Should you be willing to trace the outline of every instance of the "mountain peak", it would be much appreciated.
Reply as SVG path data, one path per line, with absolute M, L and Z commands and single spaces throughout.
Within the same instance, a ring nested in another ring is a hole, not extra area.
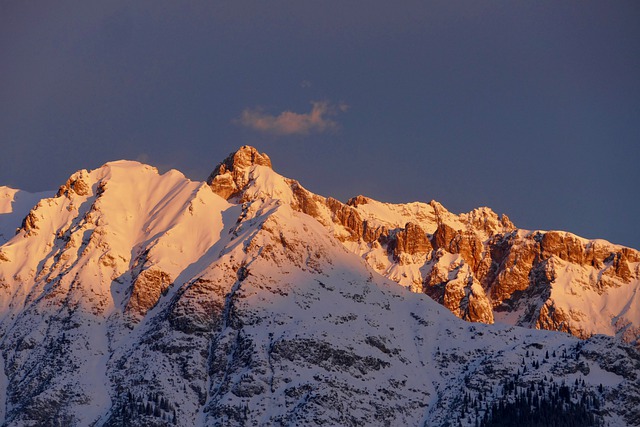
M 238 194 L 247 182 L 249 169 L 254 166 L 264 166 L 272 169 L 271 161 L 268 155 L 261 153 L 255 148 L 251 146 L 245 145 L 229 155 L 224 161 L 218 164 L 207 180 L 207 184 L 211 187 L 214 192 L 224 198 L 228 199 Z
M 241 147 L 236 151 L 232 153 L 222 162 L 218 165 L 210 177 L 210 179 L 217 174 L 222 174 L 227 171 L 233 172 L 237 169 L 242 169 L 256 165 L 265 166 L 272 168 L 271 161 L 268 155 L 264 153 L 261 153 L 254 147 L 246 145 Z

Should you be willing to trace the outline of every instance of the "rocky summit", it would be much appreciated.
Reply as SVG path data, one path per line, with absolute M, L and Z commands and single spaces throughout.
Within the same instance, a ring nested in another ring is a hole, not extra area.
M 151 166 L 129 161 L 110 162 L 95 170 L 78 170 L 55 192 L 44 195 L 0 187 L 0 420 L 2 426 L 457 426 L 542 425 L 611 426 L 640 425 L 640 317 L 637 290 L 640 285 L 640 254 L 636 250 L 563 232 L 518 229 L 505 215 L 499 216 L 486 207 L 455 215 L 438 203 L 387 204 L 359 195 L 345 203 L 309 192 L 300 183 L 274 172 L 270 157 L 246 145 L 219 163 L 205 182 L 193 182 L 174 170 L 161 174 Z

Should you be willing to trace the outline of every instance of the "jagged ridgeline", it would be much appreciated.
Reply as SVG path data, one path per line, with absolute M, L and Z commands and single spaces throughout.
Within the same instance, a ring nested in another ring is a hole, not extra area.
M 310 193 L 296 181 L 277 175 L 268 156 L 251 147 L 242 147 L 217 166 L 206 182 L 193 182 L 174 170 L 161 175 L 154 168 L 133 161 L 111 162 L 96 170 L 75 172 L 53 198 L 0 188 L 0 422 L 7 426 L 197 426 L 306 425 L 349 426 L 640 425 L 640 357 L 634 346 L 638 337 L 638 252 L 602 241 L 588 241 L 567 233 L 520 230 L 486 208 L 455 216 L 436 202 L 394 205 L 359 196 L 346 203 Z M 557 329 L 574 335 L 535 328 Z
M 270 158 L 251 147 L 244 147 L 219 164 L 207 181 L 215 193 L 229 200 L 240 203 L 266 197 L 279 199 L 295 210 L 313 216 L 350 251 L 360 256 L 377 272 L 416 292 L 427 294 L 462 319 L 486 323 L 500 322 L 525 327 L 564 331 L 583 339 L 596 334 L 614 335 L 626 342 L 637 345 L 640 334 L 640 252 L 601 240 L 586 240 L 567 232 L 553 231 L 533 231 L 517 229 L 506 215 L 499 216 L 486 207 L 458 215 L 450 213 L 439 202 L 398 204 L 382 203 L 363 196 L 354 197 L 345 204 L 335 199 L 321 197 L 306 190 L 296 181 L 281 177 L 272 171 Z M 255 173 L 256 166 L 269 172 Z

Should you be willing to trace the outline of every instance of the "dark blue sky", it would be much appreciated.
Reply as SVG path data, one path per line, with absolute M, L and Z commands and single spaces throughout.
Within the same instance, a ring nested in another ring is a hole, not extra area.
M 520 228 L 564 229 L 589 238 L 599 237 L 640 249 L 640 6 L 639 2 L 565 1 L 413 1 L 340 1 L 1 2 L 0 12 L 0 184 L 32 191 L 57 188 L 75 169 L 94 168 L 112 159 L 139 159 L 163 169 L 177 168 L 193 179 L 204 180 L 217 163 L 242 144 L 251 144 L 270 155 L 278 172 L 297 179 L 310 190 L 344 200 L 359 193 L 390 202 L 438 200 L 455 213 L 486 205 L 508 215 Z

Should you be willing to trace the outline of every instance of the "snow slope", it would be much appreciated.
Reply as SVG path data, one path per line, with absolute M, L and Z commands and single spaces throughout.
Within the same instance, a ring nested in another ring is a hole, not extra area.
M 4 244 L 15 235 L 17 229 L 20 225 L 22 220 L 35 205 L 42 199 L 54 193 L 51 192 L 30 193 L 4 186 L 0 186 L 0 244 Z

